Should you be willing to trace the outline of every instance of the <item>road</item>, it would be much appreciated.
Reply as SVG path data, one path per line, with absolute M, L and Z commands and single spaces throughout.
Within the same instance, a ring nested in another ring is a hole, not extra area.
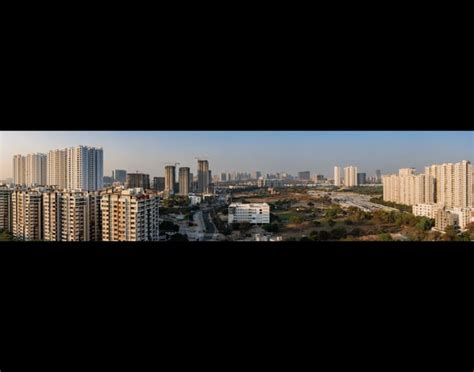
M 370 202 L 371 196 L 360 194 L 345 192 L 332 192 L 330 197 L 334 202 L 338 203 L 343 207 L 348 207 L 353 206 L 361 209 L 367 212 L 370 212 L 378 209 L 382 209 L 388 211 L 397 211 L 397 209 L 393 208 Z

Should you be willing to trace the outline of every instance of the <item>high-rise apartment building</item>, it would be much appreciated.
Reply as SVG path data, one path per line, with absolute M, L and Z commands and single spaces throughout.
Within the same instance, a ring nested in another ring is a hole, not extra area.
M 14 155 L 13 158 L 13 174 L 14 172 L 13 183 L 16 185 L 26 185 L 26 157 L 21 155 Z
M 150 189 L 150 183 L 149 176 L 148 174 L 138 173 L 128 173 L 127 176 L 125 188 L 129 189 L 130 188 L 137 188 Z
M 126 190 L 116 191 L 108 190 L 102 193 L 101 200 L 102 230 L 102 241 L 159 241 L 159 196 L 153 193 L 146 193 L 142 188 L 135 188 Z
M 114 182 L 119 182 L 123 184 L 127 183 L 126 182 L 127 172 L 126 170 L 117 170 L 119 169 L 112 171 L 112 177 Z
M 356 186 L 358 185 L 357 180 L 357 167 L 351 166 L 349 166 L 344 168 L 344 186 L 347 187 L 351 187 Z
M 227 180 L 227 174 L 225 173 L 221 173 L 221 176 L 220 181 L 222 182 L 226 182 Z
M 210 178 L 209 177 L 209 164 L 207 160 L 198 160 L 198 187 L 197 192 L 200 193 L 208 193 L 209 191 Z
M 47 185 L 51 186 L 55 186 L 59 189 L 67 189 L 67 150 L 61 149 L 48 151 L 47 160 Z
M 71 191 L 58 191 L 44 191 L 42 197 L 43 232 L 44 240 L 49 241 L 97 241 L 101 239 L 101 231 L 100 196 L 99 192 Z
M 375 173 L 375 182 L 377 183 L 381 183 L 382 181 L 382 179 L 381 170 L 376 170 Z
M 82 146 L 66 148 L 67 154 L 67 189 L 72 190 L 89 191 L 100 190 L 103 186 L 103 152 L 102 148 L 98 148 Z
M 14 238 L 27 241 L 42 240 L 43 236 L 42 231 L 42 196 L 40 190 L 29 189 L 21 190 L 17 189 L 12 192 L 12 233 Z
M 167 165 L 169 166 L 165 166 L 165 192 L 170 194 L 174 194 L 175 189 L 176 177 L 176 167 L 172 165 Z
M 179 194 L 183 196 L 188 196 L 189 192 L 190 178 L 190 168 L 188 167 L 182 167 L 180 168 L 179 169 Z
M 6 187 L 0 187 L 0 230 L 5 230 L 11 232 L 12 230 L 12 194 L 13 190 Z
M 334 185 L 337 186 L 341 186 L 341 167 L 335 166 L 334 169 Z
M 29 154 L 25 156 L 20 155 L 16 155 L 13 157 L 13 161 L 14 183 L 18 185 L 35 186 L 45 186 L 47 182 L 47 157 L 45 154 L 38 153 L 34 154 Z

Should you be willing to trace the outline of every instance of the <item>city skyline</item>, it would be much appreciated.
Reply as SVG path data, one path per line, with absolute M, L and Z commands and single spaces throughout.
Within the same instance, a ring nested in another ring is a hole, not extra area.
M 53 131 L 43 132 L 27 132 L 1 131 L 0 136 L 0 179 L 13 178 L 13 156 L 18 154 L 45 153 L 49 151 L 79 145 L 102 147 L 104 152 L 104 176 L 110 176 L 114 169 L 124 169 L 130 172 L 139 171 L 153 176 L 164 176 L 165 171 L 164 162 L 180 162 L 180 167 L 190 167 L 192 173 L 197 174 L 197 157 L 208 160 L 213 175 L 222 172 L 250 172 L 261 171 L 263 175 L 270 173 L 285 172 L 295 175 L 299 172 L 309 170 L 313 176 L 316 172 L 332 179 L 335 166 L 345 167 L 352 164 L 369 176 L 374 176 L 376 169 L 381 169 L 382 174 L 396 173 L 399 168 L 414 167 L 419 173 L 427 165 L 435 163 L 458 162 L 464 159 L 473 161 L 474 147 L 474 131 L 456 132 L 441 131 L 419 132 L 386 132 L 362 131 L 358 132 L 308 131 L 300 132 L 238 131 L 174 132 L 170 131 L 64 132 Z

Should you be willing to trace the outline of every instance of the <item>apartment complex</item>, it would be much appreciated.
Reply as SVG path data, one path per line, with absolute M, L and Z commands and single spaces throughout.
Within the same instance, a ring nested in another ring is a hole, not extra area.
M 235 223 L 247 222 L 253 224 L 266 224 L 270 223 L 270 206 L 266 203 L 252 203 L 248 204 L 238 203 L 231 203 L 228 208 L 228 224 Z
M 67 189 L 71 190 L 92 191 L 103 189 L 103 151 L 101 148 L 97 148 L 85 146 L 78 146 L 66 149 L 67 153 Z
M 0 187 L 0 230 L 6 230 L 10 232 L 12 231 L 12 205 L 11 207 L 12 199 L 12 190 L 5 187 Z
M 335 166 L 334 169 L 334 185 L 337 186 L 341 186 L 341 167 Z
M 351 166 L 349 166 L 344 168 L 344 186 L 346 187 L 350 187 L 357 186 L 358 184 L 357 174 L 358 170 L 357 167 Z
M 104 191 L 101 196 L 102 236 L 103 241 L 159 241 L 159 198 L 157 194 L 153 193 L 147 193 L 141 188 L 135 188 L 133 189 L 121 190 L 117 191 L 111 190 Z
M 179 168 L 179 194 L 183 196 L 188 196 L 190 187 L 190 168 L 188 167 L 183 167 Z
M 112 171 L 112 177 L 114 182 L 120 182 L 121 184 L 125 184 L 127 175 L 127 171 L 125 170 L 116 170 Z
M 42 231 L 42 198 L 41 191 L 37 189 L 27 189 L 21 190 L 17 189 L 12 192 L 12 233 L 14 238 L 27 241 L 42 240 L 43 236 Z
M 161 192 L 159 191 L 164 191 L 165 187 L 165 178 L 163 177 L 154 177 L 153 180 L 153 189 L 156 191 Z
M 284 186 L 284 181 L 280 179 L 274 179 L 260 177 L 257 182 L 257 186 L 261 188 L 262 187 L 269 187 L 273 188 L 282 187 Z
M 308 180 L 309 182 L 310 178 L 310 171 L 305 171 L 301 172 L 298 172 L 298 179 L 301 180 Z
M 463 161 L 455 164 L 451 163 L 425 167 L 425 173 L 416 175 L 413 168 L 400 169 L 398 175 L 386 175 L 382 176 L 383 190 L 383 196 L 384 200 L 402 204 L 410 205 L 430 203 L 434 203 L 449 208 L 466 208 L 473 207 L 473 167 L 469 161 Z

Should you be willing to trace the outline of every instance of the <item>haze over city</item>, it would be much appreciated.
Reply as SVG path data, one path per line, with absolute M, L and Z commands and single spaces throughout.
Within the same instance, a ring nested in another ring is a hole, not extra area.
M 110 175 L 113 169 L 124 169 L 133 172 L 137 170 L 155 176 L 164 176 L 164 163 L 180 162 L 180 166 L 196 167 L 196 157 L 201 157 L 209 160 L 209 166 L 215 174 L 232 171 L 247 172 L 258 170 L 263 173 L 286 172 L 293 174 L 305 170 L 328 176 L 332 175 L 334 166 L 357 165 L 360 171 L 373 175 L 376 169 L 381 169 L 383 174 L 395 172 L 400 168 L 411 167 L 421 170 L 428 164 L 451 162 L 474 158 L 474 132 L 434 131 L 427 132 L 393 131 L 287 131 L 281 132 L 259 131 L 75 131 L 1 131 L 0 136 L 0 179 L 12 177 L 12 155 L 40 152 L 46 153 L 50 150 L 80 145 L 102 147 L 104 151 L 104 175 Z

